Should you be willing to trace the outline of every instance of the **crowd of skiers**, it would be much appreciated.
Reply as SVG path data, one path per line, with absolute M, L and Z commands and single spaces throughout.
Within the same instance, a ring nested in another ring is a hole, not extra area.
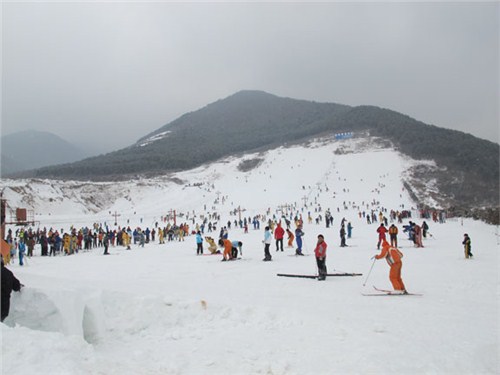
M 193 230 L 186 222 L 179 225 L 167 223 L 163 228 L 156 223 L 154 229 L 136 227 L 133 231 L 130 226 L 109 230 L 106 225 L 94 224 L 89 227 L 76 228 L 71 227 L 69 231 L 49 229 L 19 229 L 14 234 L 10 228 L 5 239 L 10 246 L 10 252 L 2 254 L 2 320 L 8 315 L 10 292 L 20 290 L 21 284 L 3 264 L 8 265 L 16 254 L 19 256 L 19 264 L 24 265 L 24 256 L 33 257 L 35 245 L 40 244 L 41 256 L 55 256 L 59 254 L 70 255 L 96 248 L 104 248 L 104 254 L 109 254 L 108 250 L 110 246 L 121 246 L 130 250 L 132 243 L 143 247 L 146 243 L 158 241 L 159 244 L 175 241 L 184 241 L 185 236 L 194 235 L 197 255 L 203 255 L 203 245 L 206 241 L 209 254 L 222 254 L 222 261 L 234 260 L 243 255 L 243 241 L 229 239 L 230 228 L 240 227 L 247 233 L 249 223 L 253 225 L 254 230 L 259 230 L 261 223 L 265 224 L 263 240 L 264 248 L 264 261 L 272 261 L 271 246 L 274 242 L 276 252 L 284 252 L 285 235 L 288 248 L 294 248 L 297 256 L 303 256 L 303 222 L 301 213 L 287 216 L 274 214 L 270 219 L 270 209 L 266 214 L 230 221 L 226 225 L 220 228 L 218 241 L 207 234 L 217 231 L 217 223 L 205 220 L 199 224 L 193 220 Z M 389 216 L 391 223 L 390 227 L 386 216 L 387 210 L 377 212 L 359 212 L 359 219 L 366 219 L 368 224 L 379 222 L 377 229 L 377 249 L 381 251 L 371 259 L 385 259 L 390 267 L 389 278 L 396 293 L 407 293 L 401 275 L 403 253 L 398 248 L 399 229 L 394 222 L 400 223 L 401 218 L 411 218 L 411 211 L 390 211 Z M 403 225 L 403 231 L 417 248 L 424 247 L 423 242 L 429 234 L 429 227 L 425 219 L 420 226 L 410 219 L 407 225 Z M 326 265 L 327 245 L 324 236 L 319 234 L 314 250 L 318 271 L 318 280 L 325 280 L 327 273 Z M 353 227 L 344 217 L 340 223 L 340 247 L 348 246 L 345 238 L 351 238 Z M 471 240 L 468 234 L 464 234 L 463 242 L 465 258 L 472 258 Z M 443 218 L 439 212 L 420 212 L 422 218 L 432 217 L 432 220 L 441 222 Z M 326 229 L 334 225 L 333 216 L 328 209 L 324 215 Z M 320 214 L 316 220 L 317 225 L 323 220 Z M 309 224 L 313 222 L 310 211 L 308 215 Z M 319 207 L 315 212 L 322 212 Z

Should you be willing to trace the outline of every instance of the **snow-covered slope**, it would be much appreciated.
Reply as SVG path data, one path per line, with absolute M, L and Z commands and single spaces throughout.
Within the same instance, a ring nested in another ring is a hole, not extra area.
M 43 180 L 2 180 L 0 186 L 10 207 L 21 207 L 33 209 L 38 220 L 45 225 L 44 219 L 48 217 L 50 223 L 59 215 L 82 215 L 94 214 L 100 221 L 110 219 L 110 213 L 119 213 L 131 220 L 140 215 L 148 223 L 172 209 L 182 213 L 203 211 L 206 204 L 208 212 L 217 198 L 225 197 L 226 209 L 231 206 L 257 212 L 270 207 L 285 204 L 302 205 L 305 201 L 310 207 L 315 202 L 334 209 L 343 206 L 345 198 L 357 204 L 377 201 L 384 207 L 398 208 L 403 203 L 408 210 L 411 203 L 403 188 L 402 182 L 410 168 L 418 164 L 430 164 L 425 161 L 416 162 L 391 149 L 382 148 L 374 138 L 359 138 L 337 141 L 327 138 L 314 141 L 306 145 L 280 148 L 259 154 L 248 154 L 238 158 L 231 158 L 191 170 L 157 178 L 105 183 Z M 238 167 L 242 162 L 259 159 L 258 166 L 244 173 Z M 382 186 L 398 184 L 399 190 L 395 196 L 381 194 Z M 432 181 L 427 184 L 429 190 L 434 190 Z
M 406 171 L 417 162 L 405 158 L 393 150 L 381 148 L 364 138 L 336 142 L 322 139 L 307 146 L 295 146 L 229 160 L 161 178 L 114 184 L 83 184 L 47 181 L 3 182 L 4 194 L 12 208 L 32 204 L 39 226 L 67 229 L 97 222 L 114 228 L 114 212 L 118 213 L 118 226 L 151 227 L 171 210 L 176 210 L 178 222 L 201 223 L 201 217 L 214 212 L 222 215 L 218 227 L 239 217 L 231 213 L 240 207 L 243 216 L 266 215 L 266 219 L 288 215 L 303 215 L 305 222 L 304 252 L 311 255 L 319 232 L 329 245 L 327 261 L 329 272 L 360 272 L 360 277 L 331 277 L 324 281 L 276 277 L 277 273 L 316 274 L 315 256 L 295 257 L 293 247 L 277 253 L 272 245 L 273 262 L 263 262 L 263 230 L 230 228 L 228 238 L 244 242 L 242 260 L 222 263 L 219 256 L 196 256 L 194 235 L 186 237 L 184 242 L 150 243 L 143 248 L 134 245 L 131 252 L 118 247 L 111 248 L 112 256 L 102 256 L 102 248 L 66 257 L 40 257 L 39 249 L 23 268 L 16 263 L 9 266 L 26 287 L 11 297 L 11 313 L 2 326 L 2 370 L 10 374 L 416 374 L 495 374 L 499 372 L 498 312 L 499 288 L 498 228 L 470 220 L 452 219 L 443 224 L 429 222 L 431 233 L 421 248 L 414 248 L 400 228 L 399 240 L 404 254 L 403 278 L 408 289 L 424 296 L 366 297 L 360 293 L 372 290 L 372 285 L 390 289 L 387 263 L 370 259 L 376 252 L 377 224 L 369 225 L 359 212 L 411 209 L 413 204 L 403 185 Z M 355 227 L 347 248 L 339 248 L 339 230 L 342 217 Z M 333 227 L 307 222 L 308 212 L 314 219 L 330 208 L 334 217 Z M 464 231 L 472 237 L 474 259 L 465 260 L 461 243 Z M 261 159 L 256 167 L 244 173 L 238 169 L 243 160 Z M 29 200 L 26 191 L 37 192 Z

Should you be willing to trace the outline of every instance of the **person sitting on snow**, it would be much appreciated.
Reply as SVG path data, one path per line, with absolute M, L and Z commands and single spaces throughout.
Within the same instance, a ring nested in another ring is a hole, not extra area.
M 206 235 L 205 240 L 209 245 L 208 250 L 209 250 L 211 254 L 220 254 L 220 252 L 217 248 L 217 246 L 214 239 L 211 237 L 207 236 Z

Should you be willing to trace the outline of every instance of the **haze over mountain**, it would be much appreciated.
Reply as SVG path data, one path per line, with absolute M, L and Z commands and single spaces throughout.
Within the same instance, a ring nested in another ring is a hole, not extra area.
M 355 137 L 376 137 L 385 141 L 387 147 L 392 147 L 414 159 L 434 161 L 434 166 L 413 170 L 415 182 L 433 179 L 449 207 L 467 209 L 481 207 L 498 207 L 499 175 L 499 145 L 462 132 L 445 129 L 429 125 L 393 111 L 372 106 L 361 106 L 353 107 L 332 103 L 320 103 L 279 97 L 260 91 L 241 91 L 233 95 L 210 104 L 196 111 L 188 113 L 140 139 L 137 143 L 121 150 L 69 164 L 43 168 L 19 175 L 25 177 L 107 180 L 132 178 L 136 176 L 154 176 L 174 171 L 192 168 L 227 156 L 275 148 L 279 146 L 307 142 L 311 137 L 328 136 L 340 132 L 353 132 Z
M 9 174 L 26 170 L 48 166 L 74 162 L 90 156 L 90 154 L 86 152 L 73 143 L 69 142 L 57 135 L 49 132 L 32 130 L 27 130 L 1 136 L 1 173 L 2 177 Z

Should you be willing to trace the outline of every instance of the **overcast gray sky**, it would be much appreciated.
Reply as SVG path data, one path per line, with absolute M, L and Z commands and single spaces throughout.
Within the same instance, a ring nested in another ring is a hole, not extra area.
M 2 10 L 2 135 L 28 129 L 51 131 L 70 141 L 84 145 L 93 142 L 109 151 L 130 145 L 139 138 L 184 114 L 244 89 L 262 90 L 279 96 L 352 105 L 374 105 L 398 111 L 430 124 L 460 130 L 495 142 L 499 141 L 499 8 L 498 2 L 480 3 L 167 3 L 102 2 L 72 3 L 4 3 Z

